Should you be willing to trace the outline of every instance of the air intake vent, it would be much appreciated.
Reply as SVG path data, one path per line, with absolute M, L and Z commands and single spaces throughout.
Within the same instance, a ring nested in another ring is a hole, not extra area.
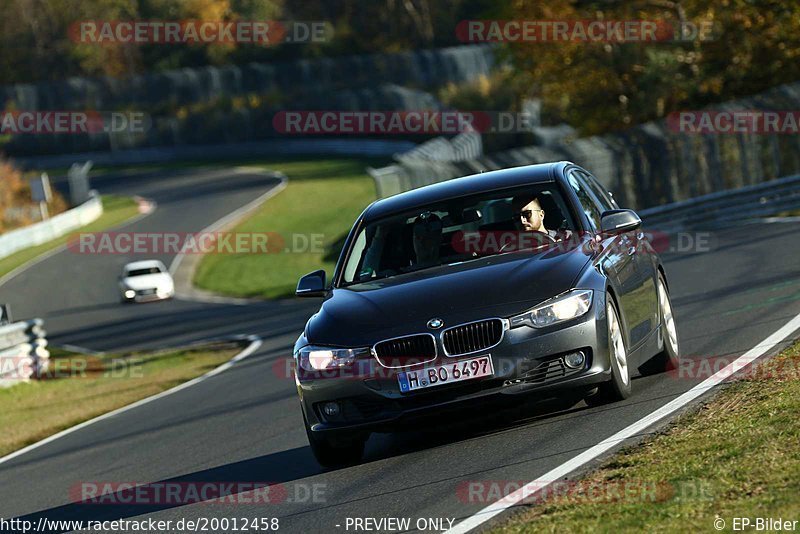
M 378 342 L 374 347 L 374 353 L 379 362 L 385 367 L 398 368 L 429 362 L 435 359 L 436 355 L 436 345 L 434 337 L 429 334 L 421 334 L 417 335 L 409 336 Z
M 489 319 L 452 327 L 443 332 L 443 340 L 445 351 L 448 356 L 455 356 L 473 353 L 493 347 L 501 342 L 503 334 L 503 322 L 499 319 Z
M 527 383 L 545 383 L 564 378 L 582 371 L 582 369 L 573 369 L 568 367 L 564 364 L 563 357 L 559 357 L 550 361 L 542 363 L 534 369 L 527 372 L 521 377 L 521 381 Z

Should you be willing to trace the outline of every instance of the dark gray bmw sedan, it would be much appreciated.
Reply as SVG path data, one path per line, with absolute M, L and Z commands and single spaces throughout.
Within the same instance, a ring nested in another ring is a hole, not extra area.
M 364 210 L 348 235 L 331 281 L 320 270 L 300 278 L 296 296 L 323 298 L 322 307 L 308 321 L 294 348 L 296 383 L 310 445 L 318 461 L 327 467 L 359 462 L 368 436 L 372 431 L 389 431 L 447 410 L 522 395 L 552 396 L 563 391 L 583 396 L 590 406 L 630 397 L 632 372 L 653 373 L 677 366 L 678 342 L 664 268 L 643 231 L 635 211 L 620 209 L 613 197 L 589 172 L 567 161 L 506 169 L 442 182 L 376 201 Z

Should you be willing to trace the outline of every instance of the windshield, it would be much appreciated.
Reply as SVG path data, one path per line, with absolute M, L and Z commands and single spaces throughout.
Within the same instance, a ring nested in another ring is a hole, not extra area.
M 535 250 L 569 237 L 575 229 L 573 217 L 556 185 L 552 183 L 520 188 L 497 190 L 420 207 L 367 224 L 358 234 L 350 249 L 344 266 L 343 281 L 345 285 L 379 279 L 424 269 L 466 261 L 481 257 L 524 250 Z
M 157 274 L 162 272 L 159 267 L 151 267 L 149 268 L 135 269 L 127 272 L 127 277 L 133 277 L 153 274 Z

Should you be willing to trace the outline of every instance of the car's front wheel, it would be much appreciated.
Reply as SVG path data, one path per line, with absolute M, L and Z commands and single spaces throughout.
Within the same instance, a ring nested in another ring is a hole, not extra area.
M 657 290 L 661 323 L 661 334 L 663 342 L 662 350 L 643 364 L 639 369 L 643 375 L 650 375 L 677 369 L 680 363 L 678 337 L 669 294 L 663 277 L 659 272 L 657 283 Z
M 586 397 L 585 402 L 592 407 L 629 398 L 632 392 L 630 368 L 628 362 L 628 353 L 617 308 L 613 300 L 609 297 L 606 304 L 609 355 L 612 378 L 599 386 L 596 392 Z
M 321 466 L 331 468 L 342 467 L 356 464 L 360 462 L 363 454 L 367 437 L 360 436 L 347 440 L 333 440 L 322 436 L 314 435 L 304 417 L 305 427 L 310 447 L 317 461 Z

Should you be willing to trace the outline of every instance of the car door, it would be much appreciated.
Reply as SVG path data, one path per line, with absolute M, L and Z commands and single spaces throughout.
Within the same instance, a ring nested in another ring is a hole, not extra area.
M 646 291 L 647 284 L 639 262 L 639 248 L 637 231 L 603 237 L 602 245 L 603 255 L 600 261 L 602 269 L 611 280 L 616 290 L 623 321 L 628 332 L 628 343 L 631 351 L 646 339 L 651 327 L 650 306 Z M 595 232 L 599 232 L 601 213 L 616 207 L 592 191 L 589 175 L 577 169 L 568 172 L 569 183 L 576 194 L 583 210 Z
M 629 240 L 625 245 L 632 248 L 634 261 L 641 280 L 641 284 L 635 299 L 637 307 L 650 312 L 644 312 L 639 328 L 643 329 L 641 333 L 644 339 L 657 328 L 659 319 L 658 298 L 657 290 L 658 268 L 657 258 L 645 231 L 641 228 L 631 233 Z M 618 209 L 619 207 L 610 193 L 601 185 L 598 179 L 587 172 L 586 180 L 588 185 L 604 209 Z

